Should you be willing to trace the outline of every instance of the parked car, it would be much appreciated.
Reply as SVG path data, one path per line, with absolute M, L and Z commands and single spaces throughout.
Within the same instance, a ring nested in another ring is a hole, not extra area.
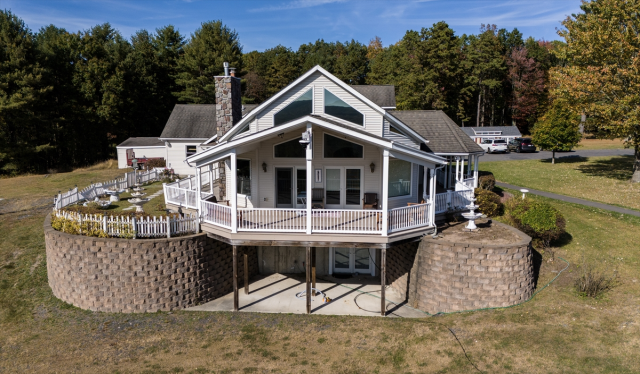
M 480 145 L 487 153 L 502 152 L 508 152 L 507 141 L 503 139 L 484 139 L 480 144 Z
M 518 153 L 523 152 L 536 152 L 536 147 L 532 143 L 531 138 L 514 138 L 513 140 L 509 141 L 508 146 L 508 151 L 514 151 Z

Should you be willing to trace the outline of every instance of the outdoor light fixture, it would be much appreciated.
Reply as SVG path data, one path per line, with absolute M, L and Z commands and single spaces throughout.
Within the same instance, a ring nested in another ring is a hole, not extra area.
M 370 165 L 369 164 L 372 173 L 374 173 L 375 169 L 375 165 L 372 161 Z
M 264 161 L 262 164 L 262 168 L 265 173 L 267 170 L 267 165 Z

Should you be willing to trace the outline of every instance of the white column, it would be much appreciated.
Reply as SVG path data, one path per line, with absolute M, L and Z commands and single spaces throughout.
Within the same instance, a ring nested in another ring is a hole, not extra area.
M 230 176 L 229 187 L 230 191 L 227 191 L 227 196 L 230 202 L 232 208 L 231 221 L 231 232 L 236 234 L 237 230 L 237 167 L 236 150 L 232 148 L 230 156 Z
M 479 184 L 478 175 L 478 171 L 479 155 L 475 155 L 474 162 L 474 180 L 475 188 L 478 188 Z
M 213 181 L 213 164 L 209 164 L 208 171 L 209 175 L 210 191 L 211 194 L 214 194 Z
M 444 173 L 443 173 L 445 177 L 444 180 L 443 186 L 446 190 L 449 186 L 449 173 L 450 165 L 448 157 L 447 158 L 447 163 L 444 168 Z
M 388 212 L 389 208 L 388 199 L 389 163 L 389 152 L 386 148 L 383 152 L 383 173 L 382 184 L 383 182 L 382 191 L 382 236 L 387 236 L 388 230 Z
M 436 223 L 435 222 L 435 217 L 436 189 L 436 183 L 435 168 L 431 169 L 430 170 L 430 179 L 429 183 L 430 197 L 430 201 L 431 205 L 429 214 L 431 221 L 432 224 Z
M 311 137 L 311 142 L 306 148 L 306 197 L 307 223 L 306 234 L 312 234 L 312 192 L 313 172 L 312 168 L 313 150 L 313 137 Z M 307 123 L 307 130 L 311 135 L 312 131 L 312 125 Z
M 472 173 L 472 160 L 473 156 L 469 155 L 467 161 L 468 162 L 467 169 L 467 173 L 466 178 L 467 178 L 471 177 Z
M 201 167 L 196 167 L 196 176 L 197 186 L 196 191 L 197 195 L 196 200 L 196 216 L 198 228 L 198 233 L 201 219 Z
M 428 169 L 426 165 L 424 165 L 423 168 L 423 200 L 427 201 L 427 200 L 428 184 L 427 186 L 428 180 L 427 173 L 429 169 Z

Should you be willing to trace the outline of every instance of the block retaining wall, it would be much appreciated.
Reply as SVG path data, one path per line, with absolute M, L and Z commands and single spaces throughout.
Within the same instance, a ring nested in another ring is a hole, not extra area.
M 390 287 L 402 295 L 406 295 L 409 305 L 430 313 L 458 311 L 490 307 L 505 307 L 523 302 L 531 297 L 535 284 L 532 257 L 531 238 L 515 228 L 494 221 L 492 225 L 498 225 L 517 234 L 521 240 L 516 243 L 505 245 L 494 245 L 474 243 L 454 243 L 441 239 L 423 238 L 420 243 L 408 243 L 388 250 L 388 271 L 393 277 L 390 281 Z
M 150 312 L 175 310 L 197 305 L 217 298 L 233 291 L 232 274 L 232 246 L 212 239 L 202 234 L 166 239 L 125 239 L 88 237 L 68 234 L 53 230 L 49 216 L 45 219 L 44 226 L 49 284 L 55 296 L 64 301 L 83 309 L 106 312 Z M 242 288 L 244 277 L 243 254 L 248 253 L 250 277 L 258 274 L 257 247 L 238 247 L 238 284 Z

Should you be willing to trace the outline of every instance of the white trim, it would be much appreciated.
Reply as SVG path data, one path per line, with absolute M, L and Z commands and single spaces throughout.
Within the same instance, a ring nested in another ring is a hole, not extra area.
M 160 148 L 164 148 L 165 146 L 166 145 L 162 145 L 160 146 L 118 146 L 115 148 L 120 149 L 134 149 L 132 148 L 141 149 Z
M 324 138 L 326 135 L 331 136 L 335 138 L 341 139 L 341 138 L 339 137 L 323 131 L 321 155 L 321 159 L 326 160 L 345 159 L 349 160 L 352 159 L 356 160 L 360 160 L 364 159 L 364 148 L 365 146 L 362 144 L 345 139 L 342 139 L 349 142 L 360 146 L 363 147 L 362 151 L 363 155 L 363 156 L 359 158 L 349 157 L 325 157 L 324 154 L 324 150 L 325 142 Z
M 346 102 L 336 94 L 326 87 L 323 87 L 322 106 L 322 113 L 332 119 L 342 123 L 346 125 L 353 126 L 359 128 L 366 129 L 366 115 Z M 363 124 L 359 125 L 353 122 L 348 121 L 330 114 L 326 113 L 326 108 L 325 91 L 329 92 L 341 101 L 362 115 L 363 120 Z

